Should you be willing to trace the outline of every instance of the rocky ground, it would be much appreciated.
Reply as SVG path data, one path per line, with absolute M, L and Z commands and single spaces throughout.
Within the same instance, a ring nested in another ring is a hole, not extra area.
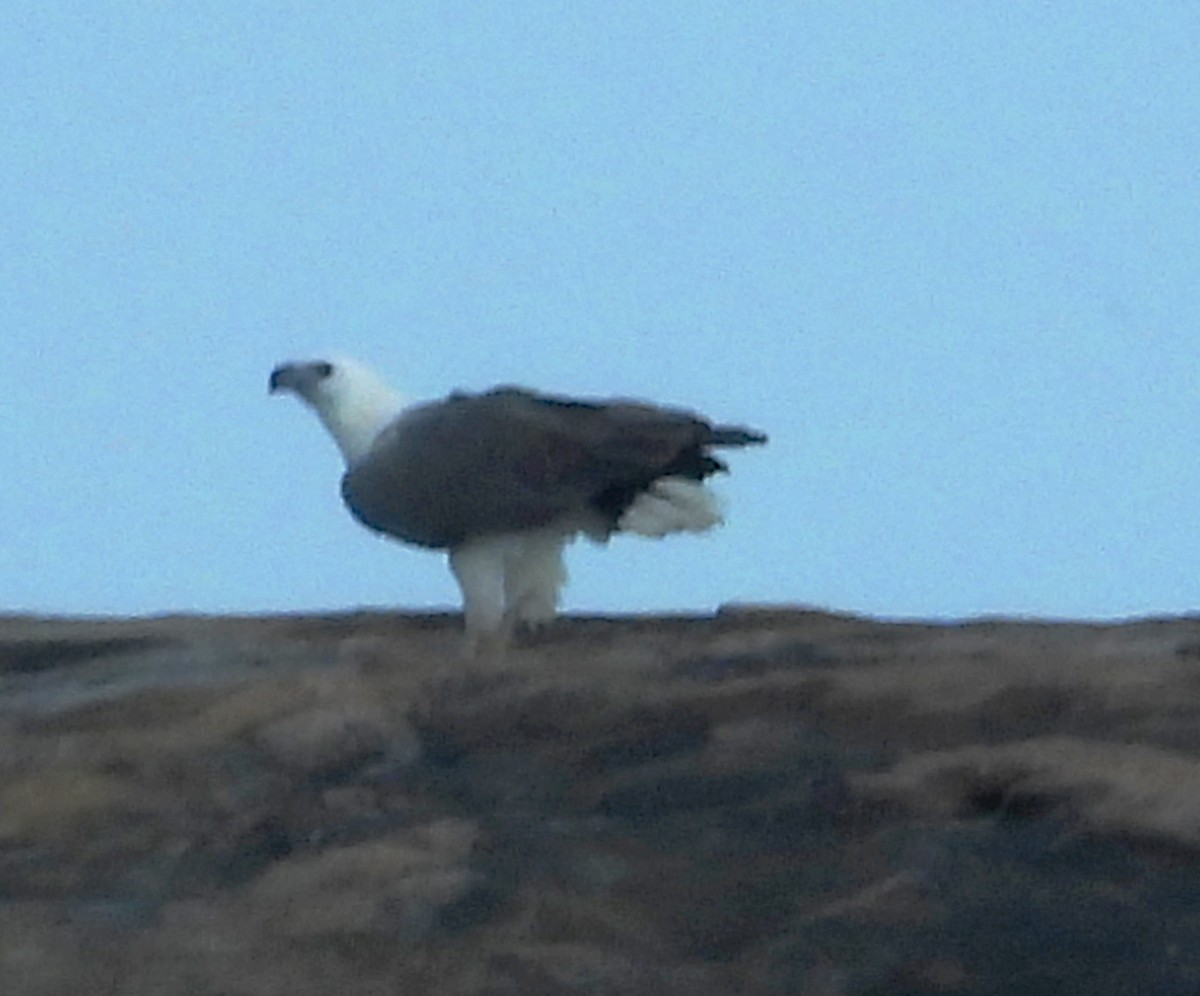
M 82 621 L 0 616 L 0 993 L 10 996 L 85 994 L 647 994 L 1188 994 L 1200 991 L 1200 620 L 1170 618 L 1109 626 L 996 621 L 951 625 L 889 624 L 810 611 L 742 608 L 703 618 L 569 619 L 501 664 L 465 664 L 458 655 L 458 619 L 391 614 Z

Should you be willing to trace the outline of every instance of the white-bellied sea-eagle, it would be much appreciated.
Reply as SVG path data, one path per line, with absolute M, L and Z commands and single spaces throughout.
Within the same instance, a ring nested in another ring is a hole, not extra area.
M 576 400 L 508 386 L 477 394 L 454 393 L 442 400 L 408 405 L 372 371 L 354 360 L 282 363 L 269 375 L 270 392 L 291 391 L 314 408 L 346 460 L 341 493 L 352 514 L 367 527 L 417 546 L 448 550 L 450 567 L 461 590 L 468 644 L 472 652 L 503 648 L 515 626 L 537 627 L 554 619 L 565 578 L 564 547 L 580 533 L 601 543 L 620 531 L 658 538 L 677 531 L 706 531 L 723 521 L 716 497 L 703 483 L 708 476 L 727 469 L 711 450 L 765 443 L 765 435 L 740 426 L 713 424 L 692 412 L 626 400 Z

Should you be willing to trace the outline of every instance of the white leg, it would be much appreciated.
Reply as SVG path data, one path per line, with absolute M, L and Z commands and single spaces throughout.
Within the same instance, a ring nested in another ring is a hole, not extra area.
M 507 544 L 497 537 L 468 543 L 451 551 L 449 557 L 450 567 L 462 592 L 465 627 L 469 655 L 476 656 L 489 652 L 501 652 L 507 643 L 511 625 L 505 614 L 505 565 Z
M 507 615 L 514 621 L 537 628 L 548 623 L 556 616 L 560 592 L 567 578 L 563 557 L 565 546 L 571 537 L 555 532 L 543 532 L 514 537 L 511 554 L 505 562 L 504 590 Z

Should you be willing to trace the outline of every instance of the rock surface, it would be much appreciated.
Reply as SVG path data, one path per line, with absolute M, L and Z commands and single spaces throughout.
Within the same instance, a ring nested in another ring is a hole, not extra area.
M 734 608 L 710 618 L 568 619 L 500 664 L 465 664 L 458 656 L 458 619 L 368 613 L 321 617 L 65 620 L 0 616 L 0 994 L 95 994 L 657 994 L 1197 994 L 1200 977 L 1200 620 L 1170 618 L 1113 625 L 996 621 L 949 625 L 892 624 L 803 610 Z

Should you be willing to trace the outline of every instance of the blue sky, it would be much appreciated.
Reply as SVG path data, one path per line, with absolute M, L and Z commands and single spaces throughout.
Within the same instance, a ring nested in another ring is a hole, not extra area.
M 356 526 L 339 503 L 339 455 L 309 411 L 265 392 L 275 362 L 336 352 L 368 359 L 414 399 L 509 381 L 560 392 L 632 395 L 680 404 L 769 431 L 769 448 L 734 455 L 727 527 L 711 535 L 573 549 L 569 610 L 708 610 L 726 600 L 794 602 L 889 616 L 949 617 L 997 613 L 1100 617 L 1193 610 L 1200 606 L 1199 189 L 1200 30 L 1190 3 L 637 3 L 146 3 L 8 3 L 0 13 L 0 340 L 5 344 L 0 439 L 7 465 L 0 487 L 0 608 L 51 613 L 244 612 L 454 604 L 457 596 L 441 557 L 392 545 Z

